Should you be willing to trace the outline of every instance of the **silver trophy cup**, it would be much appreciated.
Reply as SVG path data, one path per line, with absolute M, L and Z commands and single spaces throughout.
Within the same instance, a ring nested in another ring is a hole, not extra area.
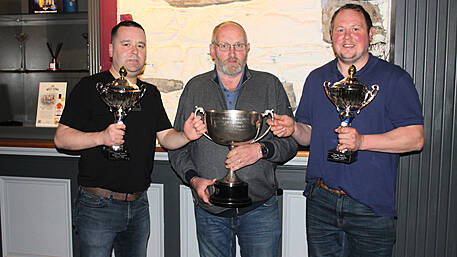
M 357 114 L 376 97 L 380 87 L 376 84 L 371 86 L 371 90 L 370 92 L 369 87 L 358 81 L 354 76 L 356 69 L 354 65 L 351 65 L 348 70 L 349 76 L 341 81 L 336 82 L 332 85 L 327 81 L 324 82 L 324 89 L 327 96 L 336 107 L 337 111 L 340 113 L 339 116 L 341 120 L 341 127 L 350 127 L 351 123 L 355 116 L 352 111 L 357 111 Z M 327 160 L 349 164 L 357 160 L 357 152 L 346 150 L 339 151 L 334 149 L 328 151 Z
M 264 117 L 269 116 L 273 119 L 273 110 L 267 110 L 263 113 L 253 111 L 233 110 L 221 110 L 223 111 L 209 110 L 205 111 L 202 107 L 196 107 L 195 111 L 195 115 L 202 113 L 205 117 L 208 132 L 203 134 L 214 142 L 218 144 L 227 146 L 231 149 L 236 146 L 254 143 L 263 138 L 269 132 L 270 126 L 261 136 L 260 134 Z M 217 180 L 214 185 L 214 191 L 210 198 L 210 202 L 215 205 L 225 207 L 236 208 L 249 206 L 252 202 L 248 195 L 248 184 L 240 179 L 233 170 L 229 169 L 225 177 Z
M 142 85 L 140 88 L 135 85 L 130 84 L 126 78 L 127 70 L 122 66 L 119 72 L 120 78 L 116 79 L 108 84 L 104 84 L 100 82 L 96 84 L 96 87 L 102 100 L 109 106 L 110 110 L 114 115 L 116 123 L 122 123 L 128 113 L 141 99 L 146 91 L 146 86 Z M 110 147 L 104 147 L 104 149 L 107 153 L 108 159 L 113 160 L 129 160 L 129 152 L 124 143 L 121 145 L 114 145 Z

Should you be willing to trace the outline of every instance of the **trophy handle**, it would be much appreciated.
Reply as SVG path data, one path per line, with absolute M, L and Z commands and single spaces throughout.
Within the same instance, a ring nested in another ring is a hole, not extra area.
M 103 83 L 99 82 L 96 83 L 96 88 L 99 93 L 102 93 L 106 91 L 106 88 L 105 88 Z
M 365 97 L 365 101 L 362 103 L 361 107 L 357 110 L 357 114 L 359 114 L 362 108 L 363 108 L 367 105 L 374 99 L 377 94 L 379 90 L 379 86 L 376 84 L 371 86 L 372 90 L 367 92 Z
M 331 85 L 331 82 L 327 81 L 325 81 L 323 85 L 325 92 L 328 98 L 335 106 L 338 112 L 340 111 L 340 109 L 338 105 L 333 101 L 333 99 L 330 94 L 329 89 Z
M 138 98 L 139 99 L 141 99 L 144 95 L 147 89 L 146 85 L 142 84 L 140 87 L 141 94 L 140 95 Z
M 205 124 L 206 126 L 206 120 L 204 119 L 205 115 L 205 112 L 203 107 L 201 107 L 195 106 L 194 117 L 196 117 L 200 112 L 203 115 L 202 120 Z M 203 132 L 203 135 L 212 141 L 213 141 L 209 135 L 205 132 L 204 134 Z
M 265 110 L 263 114 L 262 112 L 262 118 L 269 115 L 271 116 L 272 121 L 274 121 L 274 110 L 272 109 L 270 110 Z M 251 143 L 255 143 L 257 142 L 265 136 L 270 130 L 271 126 L 269 126 L 267 130 L 259 137 L 252 141 Z
M 326 94 L 329 99 L 331 98 L 330 95 L 328 88 L 329 87 L 331 83 L 329 81 L 325 81 L 323 85 L 324 89 Z

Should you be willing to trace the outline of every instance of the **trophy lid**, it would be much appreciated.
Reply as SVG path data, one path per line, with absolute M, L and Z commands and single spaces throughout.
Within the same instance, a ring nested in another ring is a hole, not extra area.
M 357 110 L 357 113 L 359 113 L 361 109 L 373 100 L 379 90 L 379 86 L 375 85 L 371 86 L 372 90 L 370 91 L 368 86 L 359 81 L 359 80 L 353 76 L 356 72 L 356 67 L 353 65 L 351 65 L 348 70 L 349 76 L 340 81 L 336 82 L 330 86 L 331 82 L 327 81 L 324 82 L 324 89 L 327 96 L 333 104 L 337 107 L 337 111 L 344 110 L 339 116 L 346 118 L 352 116 L 351 111 Z
M 139 90 L 139 87 L 135 84 L 131 83 L 127 78 L 126 80 L 127 71 L 125 67 L 123 66 L 122 66 L 119 71 L 120 77 L 116 79 L 111 83 L 110 87 L 114 87 L 117 90 L 128 91 L 132 91 Z
M 332 88 L 337 88 L 344 87 L 350 90 L 351 89 L 367 89 L 368 87 L 357 79 L 354 75 L 356 72 L 356 67 L 353 65 L 352 65 L 348 68 L 348 72 L 349 76 L 340 81 L 334 83 L 331 87 Z

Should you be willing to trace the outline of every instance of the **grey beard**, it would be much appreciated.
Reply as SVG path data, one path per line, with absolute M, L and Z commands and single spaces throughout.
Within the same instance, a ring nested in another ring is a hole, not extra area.
M 242 72 L 244 67 L 241 67 L 244 65 L 240 65 L 234 70 L 232 70 L 232 71 L 227 68 L 227 66 L 222 65 L 221 67 L 221 71 L 225 74 L 231 76 L 237 75 L 241 73 Z

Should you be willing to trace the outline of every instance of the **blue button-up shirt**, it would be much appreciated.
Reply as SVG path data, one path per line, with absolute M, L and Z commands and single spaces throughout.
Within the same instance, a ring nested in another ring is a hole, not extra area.
M 218 77 L 219 84 L 223 92 L 224 98 L 225 98 L 228 110 L 232 110 L 236 108 L 235 107 L 239 90 L 243 80 L 244 76 L 244 71 L 239 82 L 235 90 L 231 92 L 223 86 L 223 85 L 220 79 Z

